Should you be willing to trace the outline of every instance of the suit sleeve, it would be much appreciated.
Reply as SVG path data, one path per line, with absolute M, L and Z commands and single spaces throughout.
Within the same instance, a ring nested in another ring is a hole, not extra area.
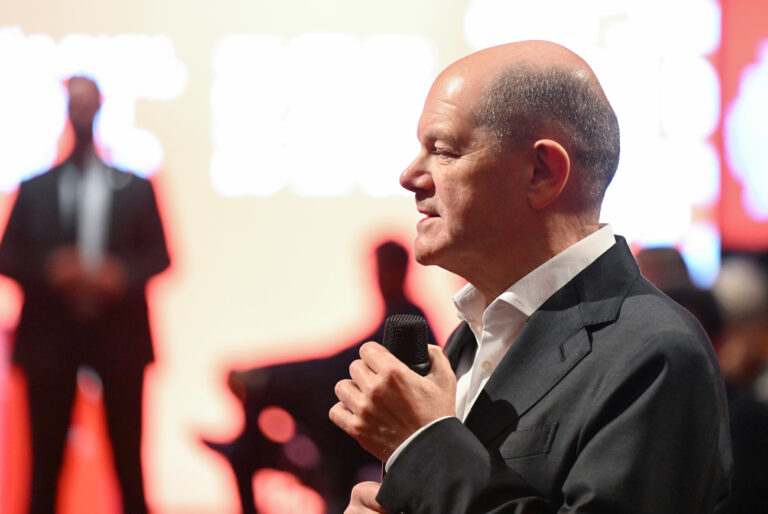
M 135 196 L 136 205 L 132 206 L 133 212 L 129 243 L 120 250 L 119 255 L 126 267 L 128 285 L 130 289 L 141 289 L 151 277 L 165 270 L 170 264 L 166 241 L 154 190 L 151 183 L 147 180 L 141 180 L 138 192 Z
M 38 251 L 32 238 L 35 228 L 31 226 L 35 218 L 31 210 L 36 206 L 30 194 L 28 182 L 21 182 L 0 245 L 0 273 L 17 281 L 26 290 L 44 286 L 44 256 Z
M 700 340 L 680 333 L 657 333 L 641 345 L 639 353 L 605 364 L 611 371 L 601 381 L 602 385 L 580 430 L 572 442 L 572 455 L 549 456 L 562 460 L 562 479 L 556 480 L 559 491 L 536 491 L 526 483 L 527 479 L 508 467 L 499 453 L 486 447 L 458 420 L 446 420 L 435 424 L 413 441 L 386 475 L 377 500 L 391 513 L 502 513 L 679 514 L 713 513 L 715 500 L 721 493 L 712 489 L 725 482 L 721 471 L 728 468 L 719 451 L 728 432 L 719 425 L 724 416 L 718 410 L 717 373 Z
M 512 514 L 541 514 L 551 512 L 546 500 L 538 496 L 522 477 L 493 456 L 457 418 L 448 418 L 431 426 L 416 438 L 399 457 L 383 480 L 377 500 L 389 513 L 438 514 L 458 514 L 488 512 L 506 512 Z M 510 500 L 495 506 L 490 505 L 500 497 Z

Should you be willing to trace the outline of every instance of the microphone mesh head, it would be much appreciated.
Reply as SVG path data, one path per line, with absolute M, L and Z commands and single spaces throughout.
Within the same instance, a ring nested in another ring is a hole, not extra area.
M 388 317 L 385 321 L 384 328 L 383 344 L 389 351 L 413 370 L 423 375 L 429 371 L 429 358 L 427 346 L 428 342 L 428 332 L 426 320 L 421 315 L 405 314 L 397 314 Z

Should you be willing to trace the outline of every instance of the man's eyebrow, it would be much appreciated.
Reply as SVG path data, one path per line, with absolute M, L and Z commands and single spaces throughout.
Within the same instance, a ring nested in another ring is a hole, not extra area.
M 437 128 L 433 128 L 421 134 L 420 140 L 424 142 L 441 142 L 445 143 L 449 145 L 458 147 L 461 146 L 460 142 L 453 137 L 449 135 L 444 131 Z

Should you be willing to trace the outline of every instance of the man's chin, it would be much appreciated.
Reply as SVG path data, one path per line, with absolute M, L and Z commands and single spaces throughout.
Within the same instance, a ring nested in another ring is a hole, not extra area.
M 419 264 L 427 266 L 430 265 L 440 265 L 440 256 L 441 252 L 436 248 L 422 244 L 417 239 L 414 244 L 414 258 Z

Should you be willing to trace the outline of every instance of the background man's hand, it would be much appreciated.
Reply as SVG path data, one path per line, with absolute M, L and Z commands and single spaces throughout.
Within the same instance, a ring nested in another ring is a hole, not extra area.
M 70 245 L 57 248 L 48 257 L 46 264 L 46 275 L 50 285 L 64 298 L 66 304 L 76 318 L 83 320 L 92 319 L 101 313 L 106 305 L 121 298 L 126 292 L 126 270 L 124 264 L 114 256 L 106 255 L 96 270 L 87 270 L 83 265 L 82 260 L 76 247 Z
M 339 401 L 328 413 L 331 420 L 377 458 L 385 461 L 402 442 L 424 425 L 438 418 L 455 415 L 456 378 L 441 348 L 430 345 L 429 350 L 431 369 L 427 376 L 422 377 L 411 370 L 382 346 L 374 342 L 367 342 L 360 348 L 360 358 L 350 365 L 350 379 L 342 380 L 334 388 Z
M 48 257 L 46 263 L 46 276 L 49 283 L 53 288 L 63 293 L 84 288 L 87 281 L 87 277 L 79 256 L 77 248 L 71 245 L 56 248 Z

